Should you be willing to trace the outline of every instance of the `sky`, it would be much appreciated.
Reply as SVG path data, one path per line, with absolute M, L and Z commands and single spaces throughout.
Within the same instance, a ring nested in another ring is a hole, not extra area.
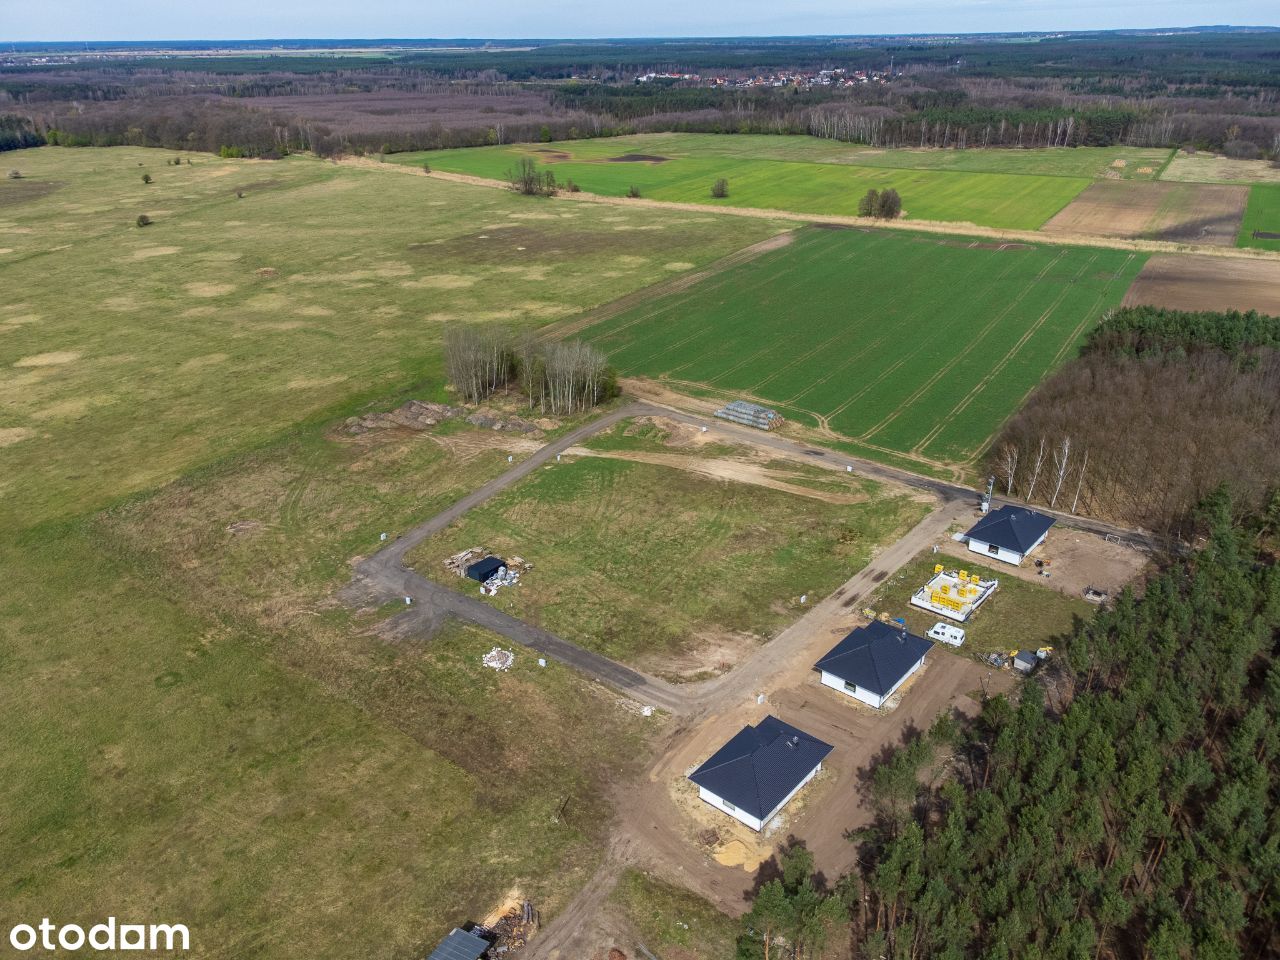
M 1273 25 L 1280 21 L 1280 8 L 1271 0 L 1042 0 L 647 0 L 643 3 L 602 0 L 365 0 L 212 0 L 192 3 L 185 0 L 0 0 L 0 41 L 312 38 L 390 38 L 627 37 L 922 33 L 1071 30 L 1216 24 Z

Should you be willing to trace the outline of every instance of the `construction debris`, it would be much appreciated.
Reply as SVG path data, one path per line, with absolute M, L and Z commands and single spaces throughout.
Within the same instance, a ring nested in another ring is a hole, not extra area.
M 481 594 L 496 595 L 499 588 L 506 586 L 513 586 L 518 584 L 520 579 L 520 571 L 510 566 L 503 566 L 481 584 Z
M 495 647 L 482 657 L 482 665 L 503 672 L 509 670 L 516 660 L 513 652 Z
M 535 424 L 517 417 L 501 418 L 484 414 L 478 412 L 466 418 L 467 422 L 472 425 L 499 431 L 505 430 L 523 433 L 535 433 L 541 429 Z
M 401 427 L 420 431 L 429 429 L 444 421 L 459 416 L 465 412 L 462 408 L 416 400 L 410 400 L 394 411 L 374 413 L 350 417 L 345 422 L 345 431 L 351 435 L 360 435 L 373 430 Z
M 443 561 L 445 566 L 456 573 L 460 577 L 465 576 L 467 567 L 476 560 L 486 555 L 488 551 L 479 547 L 473 547 L 455 554 Z
M 490 957 L 497 957 L 525 947 L 540 926 L 540 917 L 530 900 L 525 900 L 520 907 L 513 908 L 488 927 L 476 928 L 492 940 L 493 946 L 489 953 Z

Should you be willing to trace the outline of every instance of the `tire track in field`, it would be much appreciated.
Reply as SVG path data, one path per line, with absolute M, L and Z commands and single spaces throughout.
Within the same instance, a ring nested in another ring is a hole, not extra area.
M 793 404 L 840 373 L 848 366 L 858 361 L 899 331 L 896 326 L 886 326 L 880 336 L 863 345 L 862 349 L 847 357 L 822 377 L 812 382 L 790 398 L 781 403 Z M 885 304 L 881 310 L 885 313 L 907 298 L 913 291 L 909 284 L 903 284 L 899 289 L 899 293 Z M 964 276 L 963 283 L 986 264 L 976 260 L 974 265 Z M 910 314 L 900 322 L 908 322 L 915 314 Z M 825 419 L 838 414 L 838 410 L 826 415 Z
M 1069 338 L 1065 340 L 1050 365 L 1050 371 L 1059 365 L 1093 319 L 1098 307 L 1114 284 L 1121 278 L 1124 270 L 1136 255 L 1130 254 L 1107 282 L 1095 299 L 1094 303 Z M 973 452 L 965 462 L 972 463 L 990 444 L 999 433 L 1003 425 L 1003 421 L 975 447 Z M 1014 407 L 1015 411 L 1021 408 L 1039 384 L 1038 382 L 1025 392 Z
M 898 405 L 893 412 L 856 438 L 864 442 L 896 420 L 906 408 L 911 406 L 960 362 L 972 352 L 985 336 L 1008 316 L 1043 278 L 1068 252 L 1064 249 L 1058 252 L 1029 283 L 1024 284 L 1018 295 L 1014 298 L 971 339 L 968 344 Z M 1006 270 L 999 279 L 1003 279 L 1010 270 Z M 918 352 L 919 348 L 909 356 L 913 356 Z
M 933 428 L 921 441 L 911 448 L 911 453 L 918 454 L 976 399 L 1017 355 L 1026 344 L 1044 325 L 1066 298 L 1070 290 L 1070 285 L 1064 285 L 1058 295 L 1006 353 L 970 390 Z M 1100 255 L 1095 251 L 1081 266 L 1071 283 L 1077 282 Z M 1086 316 L 1091 316 L 1092 306 Z

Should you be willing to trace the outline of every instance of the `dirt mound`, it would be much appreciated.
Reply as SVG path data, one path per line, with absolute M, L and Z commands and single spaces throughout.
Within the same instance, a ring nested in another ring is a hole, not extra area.
M 427 430 L 446 420 L 454 418 L 465 412 L 463 409 L 442 404 L 431 403 L 412 399 L 394 411 L 368 414 L 350 417 L 344 422 L 344 430 L 351 435 L 360 435 L 374 430 L 404 427 L 415 430 Z
M 510 417 L 504 418 L 477 412 L 466 418 L 467 422 L 475 426 L 491 429 L 497 431 L 505 430 L 523 433 L 534 433 L 539 432 L 539 426 L 517 417 Z
M 670 158 L 658 155 L 638 154 L 631 153 L 609 158 L 607 162 L 616 163 L 636 163 L 641 162 L 657 164 L 667 162 Z

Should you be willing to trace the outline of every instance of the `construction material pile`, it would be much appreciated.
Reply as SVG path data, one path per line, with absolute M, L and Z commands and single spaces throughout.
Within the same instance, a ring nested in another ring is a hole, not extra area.
M 491 957 L 501 956 L 526 946 L 539 927 L 539 914 L 530 901 L 525 900 L 521 907 L 512 909 L 485 930 L 493 939 L 493 946 L 489 953 Z
M 520 571 L 513 566 L 508 565 L 500 568 L 494 575 L 485 580 L 481 587 L 481 594 L 496 595 L 499 588 L 506 586 L 514 586 L 518 584 L 520 579 Z
M 462 408 L 416 400 L 410 400 L 394 411 L 367 414 L 348 418 L 345 422 L 346 433 L 359 436 L 372 430 L 393 428 L 398 426 L 420 431 L 429 429 L 446 420 L 459 416 L 465 412 Z
M 457 576 L 461 577 L 465 576 L 467 567 L 476 560 L 486 555 L 488 551 L 479 547 L 473 547 L 455 554 L 442 562 L 449 569 L 455 572 Z
M 715 413 L 716 417 L 737 423 L 765 430 L 773 430 L 782 425 L 784 418 L 774 410 L 746 401 L 736 400 L 731 402 Z
M 482 657 L 482 665 L 503 672 L 509 670 L 514 663 L 515 659 L 514 653 L 495 647 Z

